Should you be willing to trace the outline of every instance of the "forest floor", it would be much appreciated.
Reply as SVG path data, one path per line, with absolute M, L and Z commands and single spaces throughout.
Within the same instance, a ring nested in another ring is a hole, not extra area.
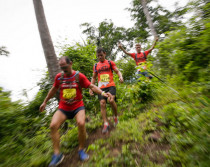
M 156 131 L 151 131 L 146 135 L 150 134 L 150 138 L 148 142 L 143 145 L 139 151 L 141 155 L 139 156 L 143 158 L 148 155 L 149 155 L 150 162 L 151 161 L 156 164 L 160 164 L 164 163 L 165 159 L 166 158 L 162 155 L 156 153 L 163 151 L 167 153 L 169 152 L 170 146 L 168 143 L 161 143 L 161 144 L 158 142 L 161 137 L 160 132 Z M 76 167 L 86 165 L 84 164 L 88 162 L 81 162 L 78 155 L 78 147 L 76 147 L 71 153 L 65 154 L 65 157 L 61 164 L 57 167 Z M 102 127 L 101 127 L 90 133 L 88 131 L 88 136 L 86 142 L 86 148 L 97 140 L 99 139 L 103 139 L 105 140 L 109 138 L 111 134 L 115 131 L 115 128 L 111 122 L 110 120 L 110 128 L 108 133 L 104 134 L 102 134 Z M 118 143 L 117 143 L 115 147 L 110 150 L 110 155 L 114 157 L 119 156 L 122 152 L 122 145 L 125 143 L 120 142 Z M 140 161 L 141 160 L 136 160 L 136 166 L 141 166 Z M 91 155 L 95 153 L 92 151 L 87 151 L 91 159 Z M 138 146 L 134 144 L 135 145 L 134 147 L 138 149 Z M 157 125 L 160 126 L 159 124 L 157 120 Z M 143 122 L 142 125 L 143 127 Z
M 83 162 L 84 164 L 85 162 L 80 161 L 78 154 L 78 147 L 76 147 L 71 153 L 67 154 L 66 154 L 64 159 L 60 165 L 57 167 L 73 167 L 82 166 Z M 102 139 L 102 138 L 105 139 L 109 137 L 112 130 L 113 132 L 114 128 L 113 124 L 110 124 L 110 127 L 108 132 L 104 134 L 102 134 L 102 127 L 97 129 L 94 131 L 88 134 L 86 142 L 86 149 L 90 144 L 94 143 L 95 140 Z M 93 153 L 92 152 L 88 152 L 88 156 L 89 154 L 90 158 Z

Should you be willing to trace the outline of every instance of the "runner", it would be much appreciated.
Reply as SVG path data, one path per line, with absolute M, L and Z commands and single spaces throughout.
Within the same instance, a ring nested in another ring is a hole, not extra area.
M 96 79 L 98 76 L 98 87 L 102 89 L 102 90 L 106 92 L 110 92 L 113 96 L 109 96 L 108 99 L 109 102 L 112 108 L 114 115 L 114 125 L 116 126 L 118 122 L 117 113 L 116 94 L 116 89 L 115 84 L 113 80 L 113 71 L 115 71 L 115 72 L 119 77 L 120 82 L 123 83 L 123 78 L 121 73 L 117 68 L 114 62 L 113 61 L 109 61 L 105 59 L 106 53 L 104 49 L 102 48 L 98 48 L 96 53 L 99 60 L 99 62 L 94 65 L 93 70 L 93 76 L 91 82 L 93 84 L 95 84 Z M 108 132 L 109 126 L 109 125 L 106 114 L 106 108 L 107 98 L 103 96 L 99 95 L 98 96 L 100 103 L 102 118 L 104 122 L 102 133 L 104 133 Z M 90 89 L 89 91 L 90 95 L 93 95 L 93 91 Z
M 111 97 L 111 95 L 104 92 L 94 85 L 88 80 L 84 74 L 77 72 L 72 69 L 72 61 L 67 57 L 61 57 L 59 61 L 59 65 L 63 73 L 59 73 L 56 75 L 54 83 L 44 101 L 40 107 L 40 111 L 44 110 L 50 98 L 51 98 L 55 95 L 58 90 L 59 92 L 60 100 L 58 109 L 53 116 L 50 125 L 52 142 L 53 142 L 54 155 L 52 156 L 52 160 L 49 166 L 54 166 L 58 165 L 62 161 L 64 157 L 62 153 L 60 153 L 60 140 L 59 129 L 62 124 L 68 119 L 73 119 L 75 116 L 78 127 L 79 152 L 78 152 L 80 160 L 83 161 L 88 160 L 89 156 L 84 152 L 84 145 L 86 140 L 85 117 L 85 108 L 82 99 L 82 88 L 89 88 L 96 93 L 106 97 Z
M 146 60 L 149 53 L 153 50 L 155 46 L 157 41 L 158 41 L 158 37 L 156 37 L 154 42 L 151 48 L 150 49 L 143 52 L 141 52 L 141 44 L 137 43 L 135 46 L 136 50 L 137 53 L 129 53 L 123 48 L 121 43 L 118 43 L 118 47 L 126 54 L 132 57 L 135 61 L 137 66 L 142 64 L 144 63 L 141 68 L 145 70 L 147 68 L 145 62 L 146 64 Z M 150 74 L 146 71 L 141 72 L 141 69 L 138 69 L 137 72 L 137 74 L 140 74 L 145 76 L 146 77 L 151 79 L 152 77 L 153 76 L 149 75 Z

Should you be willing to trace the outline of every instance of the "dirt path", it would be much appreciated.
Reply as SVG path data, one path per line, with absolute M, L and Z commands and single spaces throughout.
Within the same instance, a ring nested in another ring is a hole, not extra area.
M 58 167 L 76 167 L 80 166 L 84 163 L 86 162 L 82 162 L 79 160 L 78 151 L 78 147 L 76 148 L 70 153 L 65 155 L 65 157 L 63 161 Z M 113 124 L 110 123 L 110 128 L 108 133 L 104 134 L 102 134 L 102 128 L 99 128 L 94 131 L 90 133 L 88 133 L 88 137 L 86 141 L 86 149 L 90 144 L 94 143 L 95 140 L 103 138 L 103 139 L 107 139 L 110 135 L 110 133 L 113 129 L 114 130 Z M 89 153 L 90 158 L 91 157 L 91 153 Z
M 139 154 L 139 158 L 135 160 L 137 166 L 140 166 L 141 162 L 141 157 L 143 160 L 146 155 L 152 162 L 156 164 L 160 164 L 164 163 L 165 159 L 165 157 L 159 153 L 163 151 L 167 154 L 170 149 L 170 147 L 169 143 L 159 142 L 161 137 L 160 132 L 156 130 L 156 131 L 147 132 L 145 135 L 146 135 L 150 134 L 149 141 L 147 142 L 142 146 L 139 145 L 139 143 L 133 143 L 134 147 Z M 85 165 L 85 162 L 81 162 L 79 159 L 78 152 L 78 147 L 76 147 L 71 153 L 65 154 L 65 157 L 63 161 L 58 167 L 74 167 L 83 166 L 84 163 Z M 86 132 L 88 133 L 88 137 L 86 141 L 86 149 L 87 147 L 95 142 L 95 140 L 102 139 L 106 139 L 110 137 L 110 132 L 114 131 L 115 129 L 112 122 L 109 119 L 110 127 L 109 132 L 105 134 L 102 134 L 102 127 L 97 129 L 96 130 L 91 132 Z M 113 156 L 117 156 L 121 151 L 121 147 L 123 143 L 118 143 L 117 147 L 112 149 L 110 154 Z M 155 120 L 155 121 L 157 125 L 155 126 L 164 126 L 162 123 L 157 120 Z M 88 153 L 91 158 L 93 152 L 89 151 Z M 142 137 L 145 138 L 145 137 L 146 136 Z M 143 122 L 142 125 L 143 127 Z

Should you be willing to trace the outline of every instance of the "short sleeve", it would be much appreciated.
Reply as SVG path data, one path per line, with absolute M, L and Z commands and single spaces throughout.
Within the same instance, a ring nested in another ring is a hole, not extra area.
M 79 74 L 79 83 L 82 88 L 88 88 L 89 87 L 91 83 L 84 74 L 80 73 Z
M 96 68 L 97 64 L 94 64 L 93 69 L 93 73 L 97 73 L 97 69 Z
M 135 59 L 135 53 L 131 53 L 131 55 L 130 53 L 131 57 Z
M 58 80 L 61 75 L 60 73 L 58 74 L 57 74 L 54 80 L 54 84 L 52 85 L 56 88 L 59 88 L 60 81 Z
M 146 56 L 151 52 L 149 50 L 145 50 L 147 51 L 144 51 Z
M 110 60 L 111 64 L 113 70 L 117 69 L 117 68 L 116 64 L 112 61 L 111 62 Z

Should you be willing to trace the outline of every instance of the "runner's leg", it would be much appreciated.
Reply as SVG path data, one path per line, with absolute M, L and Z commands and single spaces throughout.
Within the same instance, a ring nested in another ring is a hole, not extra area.
M 109 102 L 111 106 L 115 117 L 117 117 L 117 105 L 115 101 L 115 95 L 113 95 L 112 98 L 108 98 Z
M 75 116 L 78 127 L 78 134 L 79 146 L 79 150 L 84 149 L 84 147 L 86 139 L 86 135 L 85 122 L 85 110 L 83 110 L 85 109 L 81 110 L 75 115 L 77 116 Z
M 105 99 L 101 99 L 100 102 L 101 112 L 102 118 L 105 124 L 106 121 L 107 122 L 108 122 L 106 114 L 106 100 Z
M 59 111 L 56 111 L 52 118 L 50 126 L 51 132 L 51 136 L 53 144 L 54 154 L 58 155 L 60 152 L 60 138 L 59 129 L 62 124 L 63 123 L 64 123 L 67 118 L 62 112 L 58 110 Z

